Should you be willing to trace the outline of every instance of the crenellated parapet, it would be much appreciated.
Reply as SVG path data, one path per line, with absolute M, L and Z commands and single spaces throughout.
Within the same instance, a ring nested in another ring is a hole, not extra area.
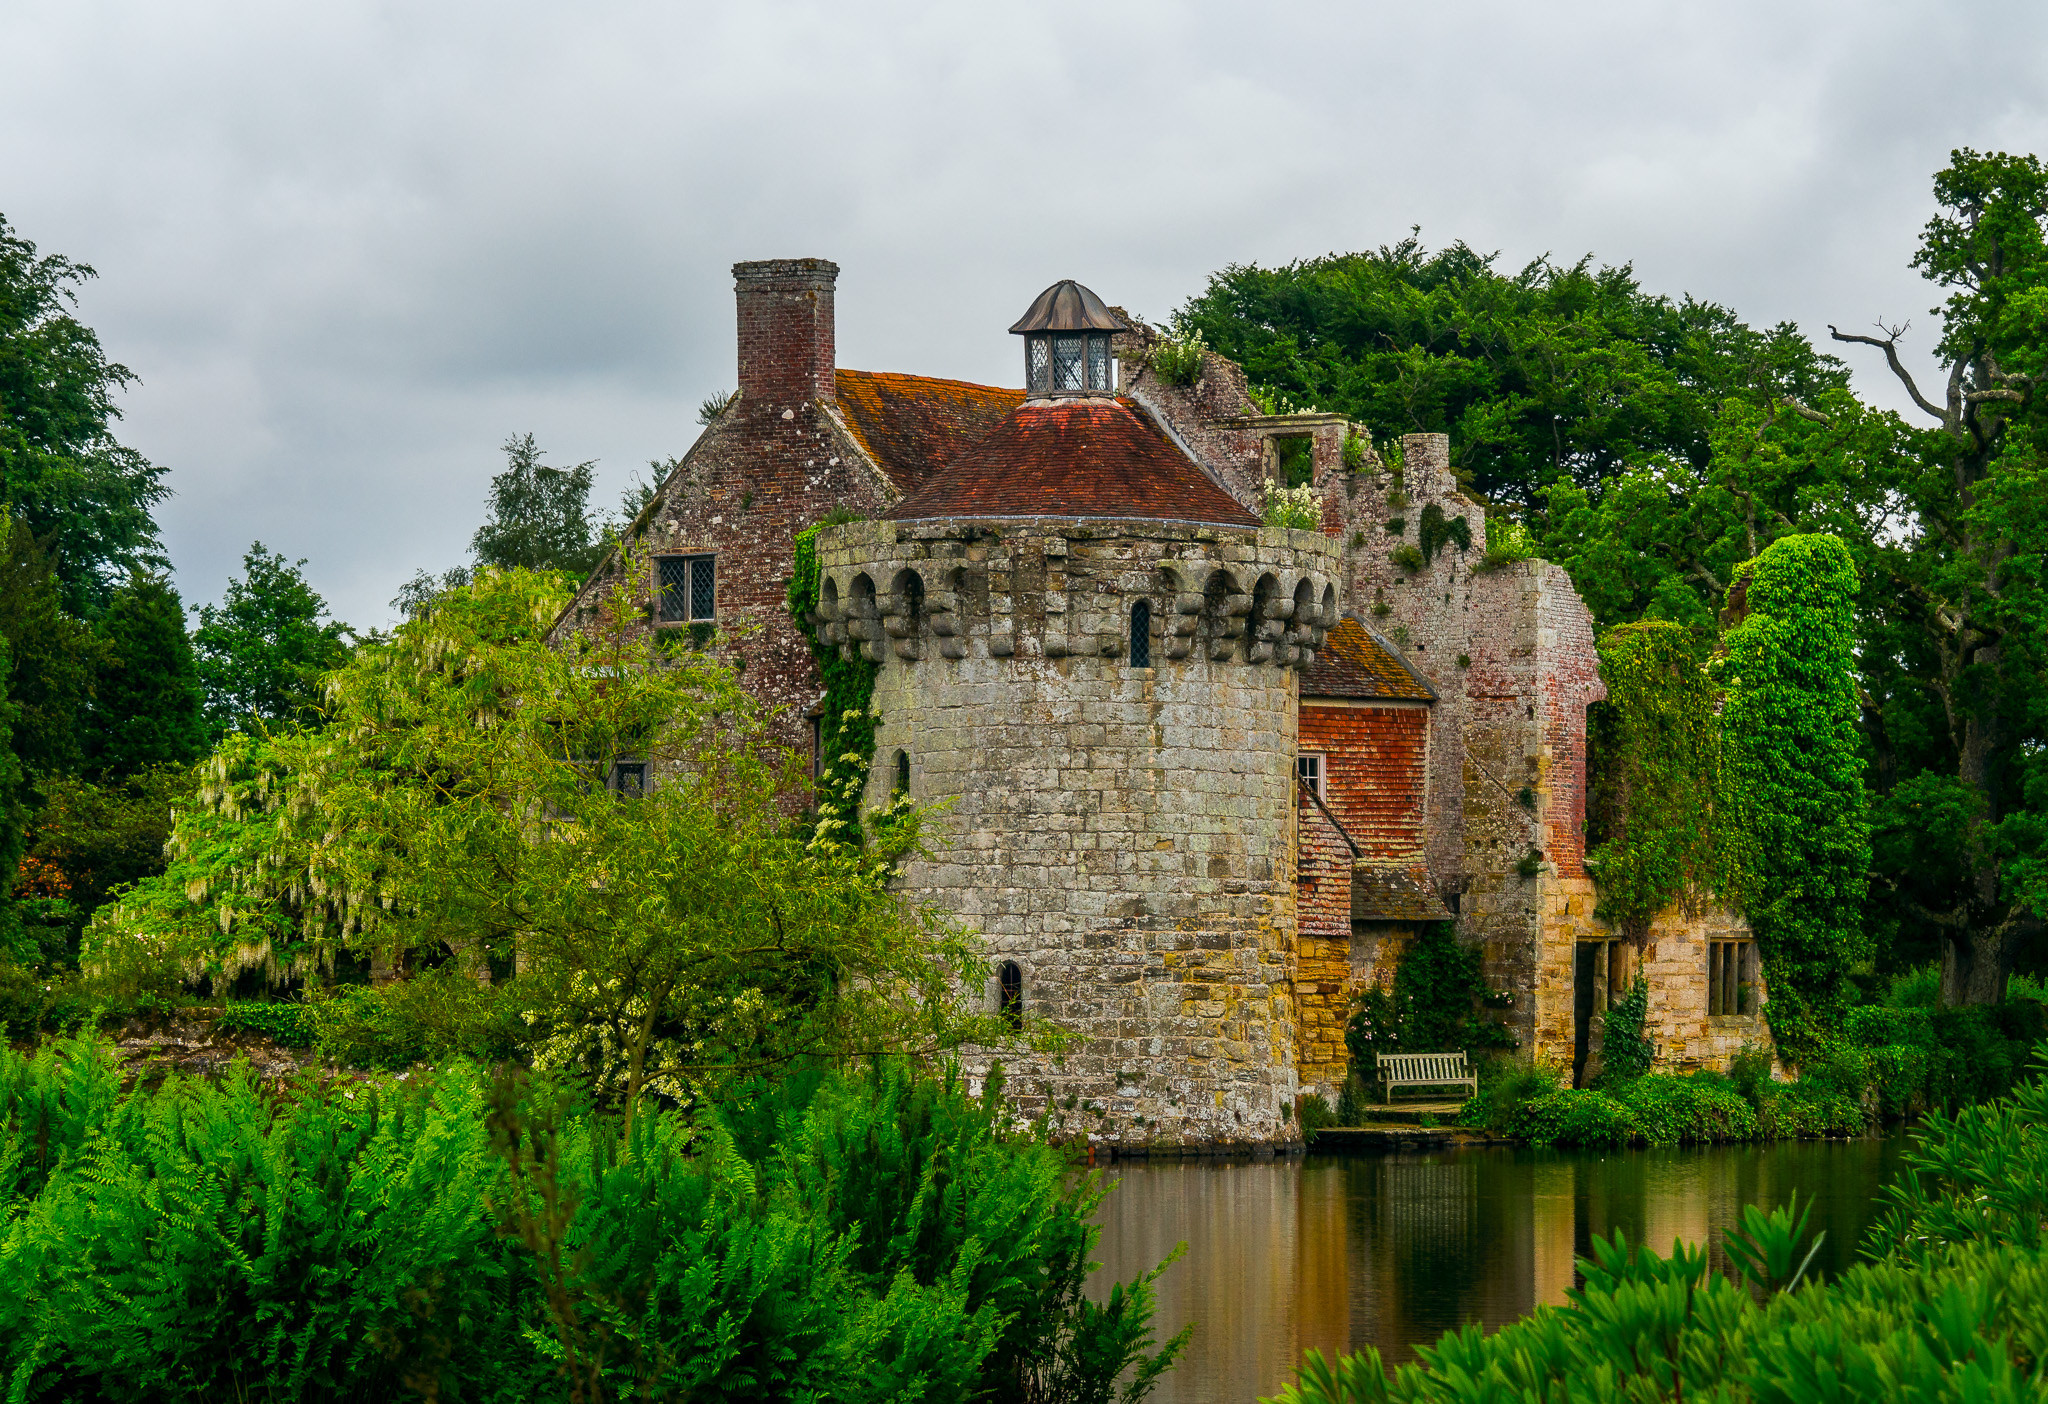
M 819 536 L 820 595 L 811 617 L 822 641 L 879 663 L 990 659 L 1144 658 L 1150 667 L 1191 659 L 1294 670 L 1308 665 L 1338 617 L 1341 558 L 1337 542 L 1317 533 L 1276 528 L 1236 529 L 1141 521 L 1039 520 L 851 523 L 828 529 Z

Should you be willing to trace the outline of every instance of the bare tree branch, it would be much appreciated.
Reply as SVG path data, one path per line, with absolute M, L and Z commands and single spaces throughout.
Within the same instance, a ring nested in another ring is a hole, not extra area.
M 1859 334 L 1842 333 L 1830 323 L 1829 328 L 1832 338 L 1840 342 L 1870 345 L 1882 349 L 1894 374 L 1902 383 L 1915 403 L 1924 411 L 1946 423 L 1949 415 L 1924 397 L 1910 373 L 1904 367 L 1896 351 L 1896 338 L 1907 328 L 1901 327 L 1897 329 L 1883 328 L 1889 334 L 1881 339 Z

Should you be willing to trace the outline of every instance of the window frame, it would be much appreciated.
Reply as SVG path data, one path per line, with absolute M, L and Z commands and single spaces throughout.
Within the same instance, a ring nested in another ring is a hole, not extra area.
M 1304 771 L 1304 765 L 1312 767 L 1314 780 L 1312 791 L 1316 798 L 1327 802 L 1327 780 L 1328 774 L 1327 753 L 1298 751 L 1295 760 L 1295 773 L 1298 786 L 1310 778 Z
M 1753 1017 L 1757 1012 L 1754 992 L 1755 940 L 1751 938 L 1711 939 L 1707 942 L 1706 1006 L 1709 1019 Z
M 1132 669 L 1148 669 L 1152 668 L 1152 629 L 1153 609 L 1150 599 L 1140 598 L 1132 602 L 1128 616 L 1128 637 L 1127 662 Z
M 654 622 L 658 628 L 684 628 L 699 624 L 715 624 L 718 616 L 718 553 L 714 551 L 665 552 L 653 558 Z M 665 563 L 682 562 L 684 575 L 681 593 L 682 614 L 672 617 L 667 610 L 668 593 L 662 579 Z M 708 614 L 695 614 L 696 567 L 698 562 L 706 563 L 710 571 L 711 608 Z

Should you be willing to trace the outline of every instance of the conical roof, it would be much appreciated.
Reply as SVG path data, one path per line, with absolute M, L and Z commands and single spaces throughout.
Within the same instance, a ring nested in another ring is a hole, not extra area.
M 1069 278 L 1048 287 L 1036 298 L 1027 311 L 1009 330 L 1014 334 L 1048 331 L 1071 331 L 1092 330 L 1113 332 L 1126 329 L 1096 294 Z

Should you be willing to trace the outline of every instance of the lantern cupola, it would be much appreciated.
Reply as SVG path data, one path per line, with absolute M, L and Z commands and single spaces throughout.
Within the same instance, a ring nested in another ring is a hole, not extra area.
M 1094 292 L 1069 279 L 1056 283 L 1042 292 L 1009 331 L 1025 338 L 1027 397 L 1038 398 L 1113 394 L 1114 388 L 1111 358 L 1111 336 L 1124 327 Z

